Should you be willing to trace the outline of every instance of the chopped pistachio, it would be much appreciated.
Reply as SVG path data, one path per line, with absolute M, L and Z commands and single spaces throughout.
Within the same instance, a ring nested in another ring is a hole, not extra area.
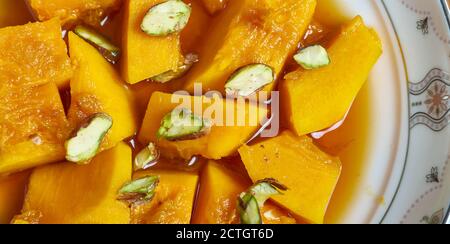
M 262 220 L 258 203 L 256 199 L 252 194 L 248 193 L 243 193 L 238 198 L 237 208 L 240 216 L 241 222 L 241 224 L 262 224 Z
M 159 176 L 148 176 L 143 178 L 142 178 L 129 182 L 122 186 L 122 188 L 118 191 L 118 195 L 117 199 L 119 200 L 128 202 L 130 204 L 140 204 L 145 203 L 151 201 L 154 196 L 156 188 L 159 182 Z
M 98 33 L 94 30 L 88 27 L 80 25 L 79 25 L 74 29 L 74 33 L 76 34 L 85 40 L 98 49 L 105 58 L 106 59 L 111 63 L 115 64 L 119 59 L 120 55 L 120 48 L 111 43 L 107 38 Z
M 176 109 L 164 117 L 161 122 L 161 126 L 157 133 L 157 138 L 163 138 L 170 141 L 193 140 L 209 134 L 210 130 L 212 126 L 212 122 L 208 119 L 205 119 L 197 115 L 193 114 L 191 110 L 185 109 Z
M 75 136 L 66 141 L 65 145 L 66 149 L 66 159 L 71 162 L 82 164 L 89 161 L 91 159 L 96 156 L 97 153 L 104 138 L 112 126 L 113 122 L 112 118 L 108 114 L 102 113 L 97 113 L 90 117 L 77 131 Z
M 252 195 L 254 195 L 258 203 L 259 207 L 263 207 L 264 203 L 271 197 L 273 196 L 282 194 L 282 191 L 286 191 L 287 187 L 281 184 L 277 181 L 273 179 L 265 179 L 260 181 L 259 181 L 250 188 L 249 191 Z
M 165 36 L 169 35 L 173 33 L 177 33 L 184 29 L 188 22 L 191 14 L 191 7 L 180 0 L 169 0 L 162 3 L 156 5 L 151 8 L 150 9 L 145 16 L 141 24 L 141 29 L 149 35 L 154 36 Z
M 319 45 L 315 45 L 303 49 L 298 52 L 294 57 L 295 61 L 305 69 L 309 70 L 316 69 L 327 66 L 331 63 L 331 60 L 325 48 Z
M 247 97 L 260 90 L 265 86 L 271 83 L 275 80 L 275 76 L 274 72 L 272 68 L 264 64 L 251 64 L 238 69 L 229 79 L 225 85 L 225 89 L 227 94 L 236 96 Z
M 248 191 L 241 194 L 238 198 L 238 202 L 237 207 L 240 218 L 242 224 L 261 224 L 262 222 L 260 212 L 260 208 L 262 208 L 267 200 L 273 196 L 282 194 L 282 191 L 286 191 L 288 188 L 277 181 L 273 179 L 265 179 L 255 183 Z
M 198 55 L 194 54 L 187 54 L 185 58 L 183 64 L 176 70 L 171 70 L 163 73 L 152 78 L 150 79 L 152 80 L 161 83 L 165 83 L 179 78 L 185 75 L 191 68 L 195 63 L 199 61 Z
M 141 150 L 136 156 L 134 162 L 134 166 L 135 170 L 138 170 L 147 169 L 153 165 L 159 158 L 160 155 L 154 143 L 149 143 L 148 146 Z

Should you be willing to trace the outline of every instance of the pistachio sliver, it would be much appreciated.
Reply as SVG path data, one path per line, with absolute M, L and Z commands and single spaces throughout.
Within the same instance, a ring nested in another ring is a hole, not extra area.
M 331 63 L 331 60 L 326 49 L 323 47 L 319 45 L 315 45 L 303 49 L 298 52 L 294 57 L 294 60 L 301 66 L 305 69 L 309 70 L 316 69 L 327 66 Z
M 265 179 L 255 183 L 248 191 L 241 194 L 238 198 L 237 208 L 242 224 L 262 224 L 262 219 L 260 213 L 260 208 L 262 208 L 268 199 L 273 196 L 282 194 L 282 191 L 288 190 L 286 189 L 288 188 L 277 181 L 273 179 Z
M 235 72 L 233 74 L 225 84 L 225 89 L 227 94 L 236 96 L 247 97 L 260 90 L 265 86 L 271 83 L 275 80 L 275 75 L 273 69 L 267 65 L 263 64 L 250 64 L 239 69 Z
M 134 166 L 135 170 L 138 170 L 147 169 L 159 159 L 159 152 L 156 147 L 154 143 L 149 143 L 148 146 L 141 150 L 136 156 L 134 162 Z
M 191 110 L 185 109 L 175 109 L 164 117 L 161 122 L 161 125 L 157 133 L 157 138 L 163 138 L 170 141 L 193 140 L 209 134 L 210 130 L 212 126 L 212 122 L 208 119 L 205 119 L 197 115 L 193 114 Z
M 194 54 L 187 54 L 184 60 L 184 63 L 180 66 L 179 66 L 177 70 L 171 70 L 163 73 L 152 78 L 150 80 L 155 81 L 161 83 L 165 83 L 179 78 L 185 75 L 199 59 L 198 60 L 198 55 Z
M 262 224 L 262 220 L 258 203 L 255 197 L 251 194 L 247 193 L 243 193 L 238 197 L 237 208 L 241 220 L 241 224 Z
M 98 113 L 90 117 L 76 132 L 75 136 L 66 141 L 65 145 L 66 149 L 66 158 L 68 161 L 80 164 L 87 162 L 94 157 L 95 157 L 97 153 L 104 138 L 112 126 L 113 122 L 112 118 L 108 114 L 102 113 Z
M 154 36 L 165 36 L 169 35 L 173 33 L 177 33 L 184 29 L 188 22 L 191 14 L 191 7 L 180 0 L 169 0 L 162 3 L 156 5 L 149 9 L 143 20 L 141 24 L 141 29 L 149 35 Z
M 282 191 L 286 191 L 287 189 L 288 188 L 277 181 L 273 179 L 265 179 L 260 181 L 259 181 L 250 188 L 249 191 L 254 196 L 258 203 L 258 207 L 263 207 L 264 203 L 271 197 L 277 195 L 283 194 Z
M 92 45 L 97 48 L 104 57 L 106 59 L 110 62 L 114 64 L 119 60 L 120 54 L 120 48 L 111 43 L 107 38 L 98 33 L 94 30 L 88 27 L 82 25 L 78 25 L 74 30 L 75 35 L 76 34 Z
M 117 200 L 125 201 L 131 204 L 136 204 L 145 203 L 151 201 L 154 196 L 156 188 L 159 182 L 159 176 L 146 176 L 148 177 L 141 178 L 127 183 L 123 185 L 121 189 L 118 191 L 118 195 Z

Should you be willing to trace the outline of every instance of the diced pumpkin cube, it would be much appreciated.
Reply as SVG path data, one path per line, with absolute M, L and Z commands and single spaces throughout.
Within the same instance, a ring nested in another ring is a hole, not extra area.
M 35 169 L 31 176 L 21 216 L 16 216 L 14 223 L 21 220 L 27 221 L 27 216 L 31 213 L 37 213 L 40 215 L 36 222 L 44 224 L 64 224 L 68 223 L 73 224 L 99 224 L 103 223 L 120 224 L 125 224 L 130 222 L 130 210 L 126 204 L 116 199 L 118 190 L 127 182 L 131 180 L 132 166 L 132 161 L 131 150 L 125 143 L 120 143 L 114 148 L 100 154 L 88 165 L 78 165 L 71 163 L 63 163 L 40 167 Z
M 10 0 L 0 0 L 0 28 L 8 26 L 22 25 L 27 23 L 31 21 L 32 17 L 24 1 Z
M 19 224 L 26 225 L 35 224 L 39 224 L 39 222 L 42 216 L 42 213 L 38 211 L 29 211 L 25 213 L 20 214 L 22 215 L 17 215 L 12 219 L 11 224 Z
M 40 165 L 63 160 L 65 154 L 64 143 L 69 133 L 69 127 L 59 93 L 55 84 L 51 83 L 37 87 L 3 86 L 0 80 L 0 174 L 10 173 L 25 170 Z
M 148 35 L 141 30 L 141 24 L 144 17 L 150 8 L 160 3 L 164 2 L 164 0 L 125 0 L 125 9 L 123 39 L 122 43 L 123 47 L 122 62 L 122 73 L 123 77 L 128 83 L 133 84 L 156 76 L 168 71 L 175 70 L 183 63 L 184 59 L 181 51 L 180 38 L 180 34 L 174 34 L 164 37 L 156 37 Z
M 198 53 L 199 49 L 199 44 L 204 37 L 204 34 L 208 32 L 211 21 L 211 18 L 203 7 L 199 0 L 185 0 L 186 3 L 190 4 L 192 10 L 189 22 L 188 23 L 181 33 L 180 37 L 181 39 L 181 46 L 184 53 Z
M 252 184 L 250 181 L 240 176 L 236 173 L 213 161 L 209 161 L 203 169 L 201 174 L 200 191 L 198 195 L 196 210 L 194 214 L 193 221 L 194 224 L 227 224 L 238 223 L 241 222 L 237 213 L 236 205 L 239 194 L 246 191 Z
M 327 41 L 327 37 L 329 36 L 333 29 L 329 26 L 326 26 L 322 23 L 314 19 L 313 19 L 311 23 L 309 24 L 307 32 L 302 40 L 299 47 L 303 48 L 316 45 L 320 45 Z M 298 67 L 298 62 L 297 64 L 294 58 L 288 64 L 293 65 L 297 65 L 294 67 Z M 289 70 L 296 69 L 293 67 L 288 67 Z
M 287 118 L 287 122 L 293 130 L 299 135 L 304 135 L 325 129 L 343 119 L 361 88 L 367 79 L 372 68 L 382 53 L 382 49 L 381 42 L 374 30 L 370 29 L 365 26 L 361 17 L 357 17 L 347 25 L 343 27 L 339 35 L 332 42 L 328 49 L 328 53 L 331 59 L 331 64 L 325 67 L 314 70 L 304 70 L 300 67 L 298 70 L 287 75 L 281 86 L 281 93 L 283 110 Z
M 88 118 L 92 115 L 101 112 L 105 113 L 112 117 L 113 121 L 113 126 L 109 131 L 101 148 L 101 151 L 114 147 L 119 142 L 135 134 L 137 130 L 135 117 L 134 104 L 131 93 L 122 81 L 113 66 L 105 60 L 101 54 L 93 47 L 75 34 L 70 31 L 69 36 L 70 53 L 72 61 L 75 66 L 74 76 L 71 81 L 71 106 L 69 112 L 69 120 L 74 128 L 78 127 Z
M 313 16 L 316 0 L 243 0 L 239 1 L 230 1 L 227 7 L 214 22 L 205 38 L 205 42 L 200 53 L 200 62 L 195 65 L 186 79 L 185 90 L 193 92 L 195 83 L 202 82 L 204 91 L 215 90 L 223 92 L 226 82 L 235 71 L 249 64 L 260 63 L 270 66 L 274 70 L 276 78 L 280 75 L 284 65 L 289 57 L 296 49 Z M 271 91 L 275 85 L 275 81 L 265 87 L 265 91 Z
M 150 202 L 142 205 L 134 206 L 132 207 L 131 223 L 149 224 L 189 224 L 191 221 L 191 216 L 197 189 L 198 177 L 196 174 L 174 171 L 156 170 L 140 171 L 134 175 L 135 179 L 147 176 L 159 176 L 159 183 L 156 189 L 154 197 Z
M 226 168 L 219 163 L 210 160 L 202 170 L 199 195 L 197 199 L 196 210 L 193 217 L 192 224 L 235 224 L 240 223 L 240 218 L 237 212 L 236 205 L 238 196 L 249 189 L 252 184 L 249 180 L 241 176 L 239 172 L 234 172 Z M 264 224 L 295 224 L 296 220 L 290 216 L 288 212 L 269 201 L 267 201 L 261 210 L 261 216 Z
M 339 159 L 331 157 L 317 148 L 309 137 L 297 137 L 290 132 L 284 132 L 277 137 L 267 140 L 251 146 L 243 146 L 238 150 L 249 174 L 253 181 L 269 178 L 275 179 L 289 188 L 283 195 L 275 196 L 272 199 L 282 206 L 288 209 L 298 217 L 300 217 L 311 223 L 323 223 L 326 210 L 339 178 L 341 170 L 341 163 Z
M 101 20 L 113 11 L 120 8 L 122 0 L 27 0 L 36 17 L 41 21 L 48 20 L 54 18 L 59 18 L 63 24 L 71 24 L 82 21 L 91 25 L 100 25 Z
M 155 92 L 152 96 L 148 105 L 147 111 L 139 136 L 139 141 L 144 144 L 151 142 L 155 142 L 161 150 L 164 156 L 172 158 L 177 156 L 185 159 L 189 159 L 193 156 L 200 155 L 209 159 L 220 159 L 231 155 L 253 135 L 267 116 L 267 109 L 254 104 L 244 103 L 239 103 L 233 100 L 225 100 L 218 98 L 195 97 Z M 157 139 L 157 133 L 161 125 L 162 119 L 168 114 L 180 106 L 191 110 L 195 114 L 211 121 L 213 125 L 209 133 L 197 139 L 176 141 L 171 141 L 161 138 Z M 218 109 L 216 114 L 207 112 L 217 107 L 223 108 L 221 115 Z M 196 107 L 200 110 L 194 111 Z M 241 124 L 235 122 L 239 120 Z
M 45 84 L 49 82 L 53 82 L 61 88 L 67 86 L 72 74 L 71 63 L 67 53 L 67 49 L 62 37 L 60 23 L 58 20 L 54 19 L 49 21 L 41 23 L 40 22 L 27 24 L 22 26 L 8 27 L 0 29 L 0 87 L 2 90 L 5 84 L 20 86 L 33 86 Z
M 136 112 L 139 118 L 138 122 L 142 122 L 144 116 L 146 112 L 149 101 L 153 93 L 156 92 L 172 93 L 172 92 L 176 91 L 175 84 L 174 82 L 167 83 L 149 82 L 142 82 L 137 84 L 130 86 L 135 102 Z
M 27 185 L 30 172 L 26 171 L 28 172 L 24 172 L 8 176 L 0 177 L 0 224 L 5 224 L 9 223 L 16 214 L 20 213 L 20 210 L 23 203 L 26 185 Z
M 208 10 L 210 14 L 214 14 L 221 10 L 225 9 L 225 8 L 227 5 L 229 0 L 202 0 L 204 7 Z

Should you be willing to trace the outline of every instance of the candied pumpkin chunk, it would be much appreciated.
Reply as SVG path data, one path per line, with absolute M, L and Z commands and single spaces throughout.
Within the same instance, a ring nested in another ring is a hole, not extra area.
M 209 32 L 204 39 L 205 43 L 200 53 L 200 61 L 192 69 L 186 80 L 185 89 L 192 93 L 196 83 L 202 83 L 204 91 L 214 90 L 224 92 L 225 83 L 235 71 L 247 65 L 258 63 L 268 65 L 274 70 L 275 78 L 279 76 L 289 56 L 294 53 L 312 18 L 316 4 L 316 0 L 243 0 L 239 1 L 230 1 L 227 7 L 214 21 Z M 273 82 L 265 86 L 264 91 L 271 91 L 277 82 Z
M 309 222 L 317 224 L 323 223 L 326 210 L 339 178 L 341 170 L 341 163 L 339 159 L 329 156 L 314 145 L 312 139 L 306 136 L 298 137 L 290 132 L 284 132 L 277 137 L 261 142 L 251 146 L 243 146 L 238 150 L 249 174 L 253 181 L 257 181 L 263 179 L 272 178 L 287 186 L 289 189 L 281 195 L 272 197 L 273 200 L 290 211 L 298 217 L 300 217 Z
M 167 83 L 163 84 L 164 83 L 150 82 L 142 82 L 131 86 L 131 89 L 134 99 L 137 116 L 141 119 L 137 121 L 142 121 L 146 112 L 149 101 L 153 93 L 157 91 L 167 93 L 171 93 L 173 89 L 172 88 L 171 83 Z
M 69 35 L 70 55 L 75 67 L 74 76 L 71 81 L 71 106 L 69 110 L 69 120 L 73 128 L 77 128 L 85 122 L 87 118 L 97 113 L 105 113 L 112 117 L 113 121 L 113 125 L 106 136 L 104 142 L 101 146 L 100 151 L 106 150 L 113 147 L 119 142 L 135 134 L 137 130 L 135 115 L 133 98 L 131 93 L 122 81 L 113 66 L 105 60 L 101 54 L 93 47 L 75 34 L 70 31 Z
M 131 150 L 125 143 L 120 143 L 114 148 L 100 154 L 88 165 L 77 165 L 68 162 L 50 165 L 37 168 L 32 172 L 29 185 L 21 215 L 15 217 L 14 223 L 21 222 L 20 220 L 27 221 L 27 216 L 34 213 L 39 213 L 38 219 L 33 221 L 43 224 L 103 224 L 125 224 L 130 222 L 130 210 L 126 204 L 116 199 L 118 191 L 123 184 L 131 180 L 132 168 L 132 159 Z
M 241 176 L 238 172 L 234 172 L 217 162 L 213 161 L 209 161 L 203 169 L 201 175 L 200 188 L 192 223 L 195 224 L 235 224 L 240 223 L 240 218 L 237 212 L 236 204 L 238 196 L 249 189 L 252 184 L 251 181 Z M 296 220 L 290 216 L 288 212 L 282 209 L 268 200 L 261 209 L 261 216 L 264 224 L 295 224 Z
M 208 11 L 209 13 L 213 15 L 219 11 L 224 10 L 227 5 L 229 0 L 202 0 L 204 6 Z
M 61 31 L 60 22 L 56 19 L 45 22 L 30 23 L 22 26 L 8 27 L 0 29 L 0 88 L 7 84 L 25 86 L 31 86 L 42 85 L 53 81 L 60 88 L 67 86 L 72 74 L 71 62 L 67 54 L 67 48 L 61 36 Z
M 69 133 L 69 127 L 59 93 L 55 84 L 49 83 L 45 85 L 34 87 L 27 87 L 5 86 L 0 83 L 0 174 L 10 173 L 25 170 L 40 165 L 63 160 L 65 154 L 64 143 Z
M 240 222 L 236 207 L 237 199 L 240 194 L 248 189 L 252 184 L 251 182 L 214 161 L 209 161 L 202 170 L 200 185 L 200 189 L 197 202 L 196 210 L 193 219 L 193 224 L 231 224 Z
M 189 224 L 191 221 L 191 217 L 198 184 L 198 175 L 191 173 L 175 171 L 159 170 L 149 170 L 138 172 L 134 175 L 135 180 L 141 178 L 148 176 L 159 176 L 159 182 L 156 188 L 154 197 L 150 202 L 138 205 L 132 207 L 131 218 L 131 223 L 140 224 Z
M 7 176 L 0 177 L 0 224 L 5 224 L 10 223 L 15 214 L 20 213 L 20 209 L 23 203 L 25 192 L 26 185 L 27 185 L 30 172 L 26 170 L 26 172 L 19 173 Z
M 32 21 L 32 17 L 24 1 L 10 0 L 0 0 L 0 28 L 8 26 L 22 25 Z
M 205 10 L 200 2 L 202 0 L 185 0 L 186 3 L 189 4 L 192 10 L 191 15 L 189 21 L 187 25 L 180 34 L 181 46 L 184 53 L 198 53 L 199 49 L 198 45 L 204 37 L 204 34 L 208 31 L 212 18 Z
M 123 45 L 122 49 L 123 53 L 122 58 L 122 76 L 128 83 L 133 84 L 146 80 L 169 71 L 176 71 L 181 64 L 185 61 L 181 52 L 180 38 L 180 34 L 172 34 L 165 37 L 157 37 L 148 35 L 141 30 L 141 24 L 145 16 L 150 8 L 165 1 L 166 0 L 125 0 L 125 9 L 123 39 L 122 43 Z
M 71 24 L 82 21 L 92 25 L 99 25 L 103 18 L 107 16 L 110 13 L 120 8 L 122 0 L 27 0 L 36 17 L 41 21 L 48 20 L 54 18 L 59 18 L 63 24 Z
M 187 96 L 175 94 L 167 94 L 159 92 L 155 92 L 151 97 L 138 139 L 145 145 L 151 142 L 155 142 L 160 149 L 163 155 L 170 158 L 179 157 L 185 159 L 200 155 L 209 159 L 220 159 L 231 155 L 255 133 L 267 117 L 268 112 L 266 108 L 252 103 L 239 103 L 233 100 L 225 100 L 218 97 L 212 98 Z M 211 120 L 212 126 L 208 134 L 195 139 L 171 141 L 161 138 L 157 139 L 157 133 L 165 116 L 178 108 L 183 108 L 190 109 L 196 116 L 200 116 L 205 119 Z M 211 111 L 218 108 L 215 113 Z M 196 107 L 199 111 L 194 111 Z
M 304 135 L 325 129 L 343 119 L 357 95 L 359 91 L 368 78 L 369 74 L 382 52 L 382 47 L 381 42 L 374 30 L 365 26 L 362 18 L 358 16 L 341 29 L 340 33 L 331 43 L 327 51 L 331 59 L 331 64 L 325 67 L 314 70 L 305 70 L 301 68 L 287 75 L 281 85 L 281 89 L 282 107 L 291 129 L 299 135 Z

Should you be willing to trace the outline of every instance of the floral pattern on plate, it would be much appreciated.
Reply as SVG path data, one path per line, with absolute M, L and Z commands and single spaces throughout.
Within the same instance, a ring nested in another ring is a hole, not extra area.
M 393 1 L 382 1 L 383 6 L 391 18 L 402 51 L 408 78 L 410 109 L 409 125 L 410 129 L 407 159 L 403 166 L 403 172 L 398 184 L 396 193 L 383 218 L 381 223 L 424 224 L 437 224 L 442 223 L 447 215 L 450 199 L 449 151 L 450 137 L 449 125 L 450 121 L 450 111 L 449 107 L 450 85 L 449 65 L 450 57 L 450 24 L 448 20 L 448 6 L 444 0 L 423 1 L 419 0 L 397 0 Z M 390 187 L 396 187 L 391 183 Z

